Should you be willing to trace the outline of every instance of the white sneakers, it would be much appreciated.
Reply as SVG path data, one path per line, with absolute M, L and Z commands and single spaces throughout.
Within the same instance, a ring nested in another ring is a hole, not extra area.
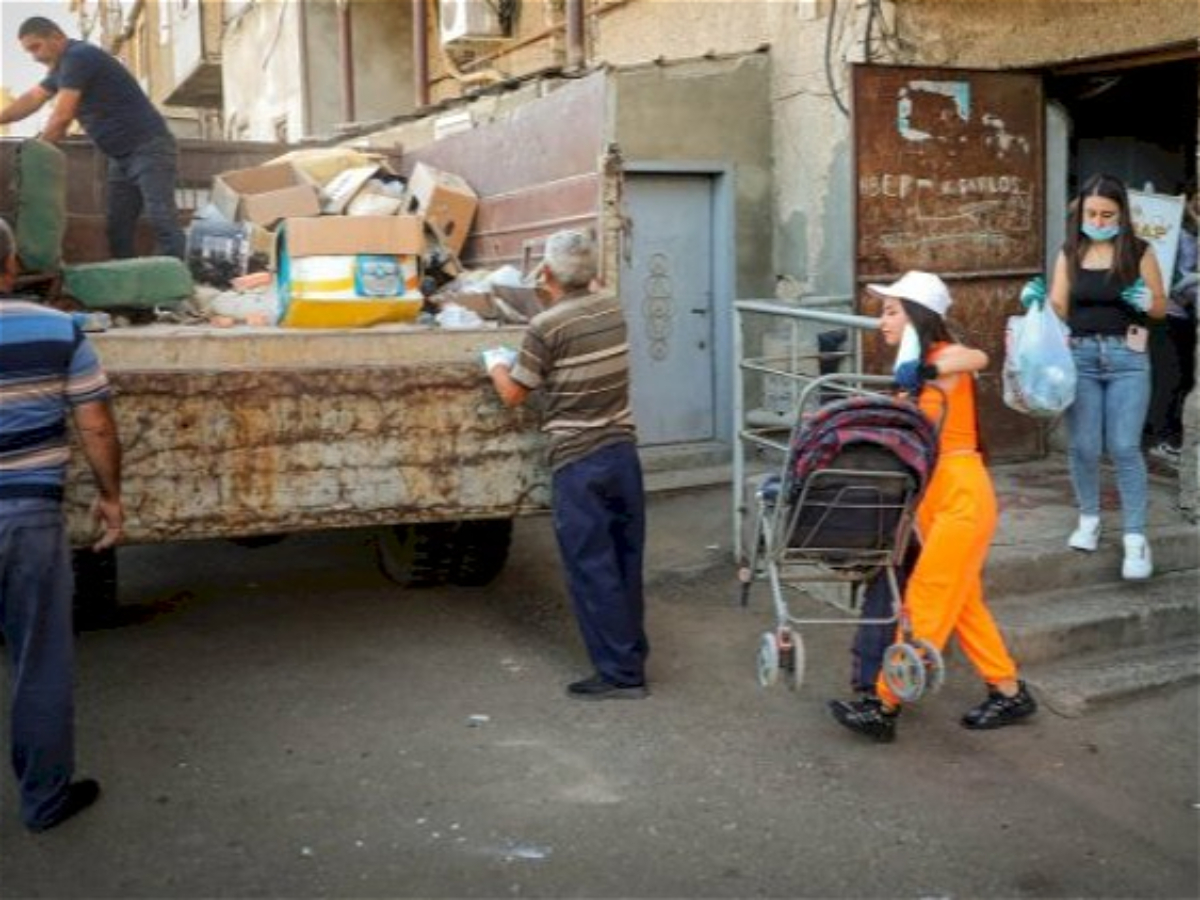
M 1124 558 L 1122 568 L 1122 577 L 1127 580 L 1146 580 L 1152 575 L 1153 567 L 1150 548 L 1144 535 L 1138 534 L 1125 534 L 1124 539 Z
M 1151 577 L 1153 570 L 1151 551 L 1145 536 L 1141 534 L 1125 534 L 1124 539 L 1124 556 L 1122 566 L 1122 577 L 1126 580 L 1144 580 Z M 1098 549 L 1101 527 L 1099 516 L 1081 515 L 1077 526 L 1068 539 L 1069 546 L 1074 549 L 1087 552 L 1094 552 Z
M 1078 526 L 1070 536 L 1068 542 L 1069 546 L 1074 549 L 1089 552 L 1093 552 L 1097 550 L 1099 542 L 1101 524 L 1099 516 L 1091 515 L 1080 515 Z

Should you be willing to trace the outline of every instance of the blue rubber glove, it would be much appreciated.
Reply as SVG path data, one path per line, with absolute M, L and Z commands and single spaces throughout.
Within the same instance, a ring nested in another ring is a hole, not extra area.
M 1042 309 L 1046 303 L 1047 295 L 1047 289 L 1044 277 L 1039 275 L 1026 282 L 1021 291 L 1019 299 L 1024 310 L 1028 311 L 1032 308 Z
M 497 365 L 502 365 L 510 370 L 515 364 L 519 352 L 509 347 L 501 346 L 484 350 L 481 353 L 481 359 L 485 370 L 489 372 Z
M 1133 283 L 1121 291 L 1121 299 L 1126 303 L 1142 313 L 1148 312 L 1151 304 L 1151 294 L 1143 279 L 1140 277 Z
M 893 376 L 896 385 L 903 390 L 914 393 L 919 391 L 928 380 L 934 379 L 939 375 L 936 366 L 923 363 L 917 360 L 911 360 L 903 363 L 895 369 Z

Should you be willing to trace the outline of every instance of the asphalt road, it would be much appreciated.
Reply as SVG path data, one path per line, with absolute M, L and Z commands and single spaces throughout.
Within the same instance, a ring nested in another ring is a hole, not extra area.
M 652 696 L 646 701 L 590 704 L 565 699 L 563 684 L 588 672 L 565 598 L 545 518 L 521 523 L 509 568 L 490 588 L 400 592 L 376 572 L 367 532 L 329 533 L 253 550 L 221 542 L 121 550 L 124 627 L 81 634 L 78 701 L 80 773 L 100 778 L 105 792 L 98 806 L 53 832 L 32 837 L 19 826 L 11 775 L 0 778 L 0 897 L 18 897 L 1181 897 L 1200 895 L 1197 689 L 1178 689 L 1069 720 L 1046 714 L 1026 725 L 984 735 L 964 731 L 956 718 L 981 695 L 970 673 L 953 660 L 946 689 L 905 712 L 897 744 L 877 747 L 843 731 L 826 715 L 823 701 L 844 691 L 849 631 L 832 625 L 807 630 L 808 676 L 799 692 L 758 687 L 753 669 L 758 636 L 771 620 L 763 589 L 749 610 L 738 608 L 731 566 L 684 565 L 666 549 L 652 554 L 650 608 Z M 652 516 L 652 525 L 681 545 L 714 540 L 685 498 Z M 719 546 L 709 543 L 686 559 L 719 562 Z

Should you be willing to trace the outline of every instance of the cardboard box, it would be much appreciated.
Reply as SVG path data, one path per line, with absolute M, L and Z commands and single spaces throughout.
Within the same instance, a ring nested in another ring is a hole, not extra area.
M 287 219 L 279 232 L 277 248 L 277 291 L 281 305 L 281 324 L 287 327 L 364 327 L 381 323 L 414 321 L 424 303 L 420 288 L 424 233 L 421 218 L 410 216 L 356 217 L 327 217 Z
M 211 200 L 224 217 L 231 221 L 245 221 L 270 229 L 282 219 L 293 217 L 314 216 L 320 214 L 320 200 L 318 189 L 302 174 L 290 164 L 272 164 L 249 169 L 235 170 L 219 174 L 214 178 Z
M 436 229 L 445 244 L 456 256 L 460 256 L 470 230 L 478 204 L 478 198 L 466 181 L 456 175 L 433 168 L 423 163 L 417 163 L 408 182 L 408 200 L 405 212 L 422 215 Z

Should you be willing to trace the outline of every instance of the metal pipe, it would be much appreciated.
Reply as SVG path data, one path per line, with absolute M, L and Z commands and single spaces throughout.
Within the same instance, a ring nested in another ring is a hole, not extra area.
M 584 0 L 566 0 L 565 12 L 566 16 L 566 31 L 567 45 L 566 70 L 570 72 L 576 72 L 584 67 L 586 60 L 584 29 Z
M 312 111 L 312 84 L 311 61 L 308 43 L 309 38 L 308 23 L 308 0 L 300 0 L 297 10 L 297 24 L 299 40 L 299 57 L 302 97 L 301 102 L 302 120 L 299 131 L 302 136 L 310 136 L 314 130 Z
M 423 108 L 429 105 L 430 99 L 428 46 L 428 13 L 427 0 L 412 0 L 413 20 L 414 94 L 417 108 Z
M 338 0 L 338 21 L 341 74 L 342 119 L 344 123 L 351 123 L 356 120 L 352 30 L 353 22 L 350 9 L 350 0 Z

